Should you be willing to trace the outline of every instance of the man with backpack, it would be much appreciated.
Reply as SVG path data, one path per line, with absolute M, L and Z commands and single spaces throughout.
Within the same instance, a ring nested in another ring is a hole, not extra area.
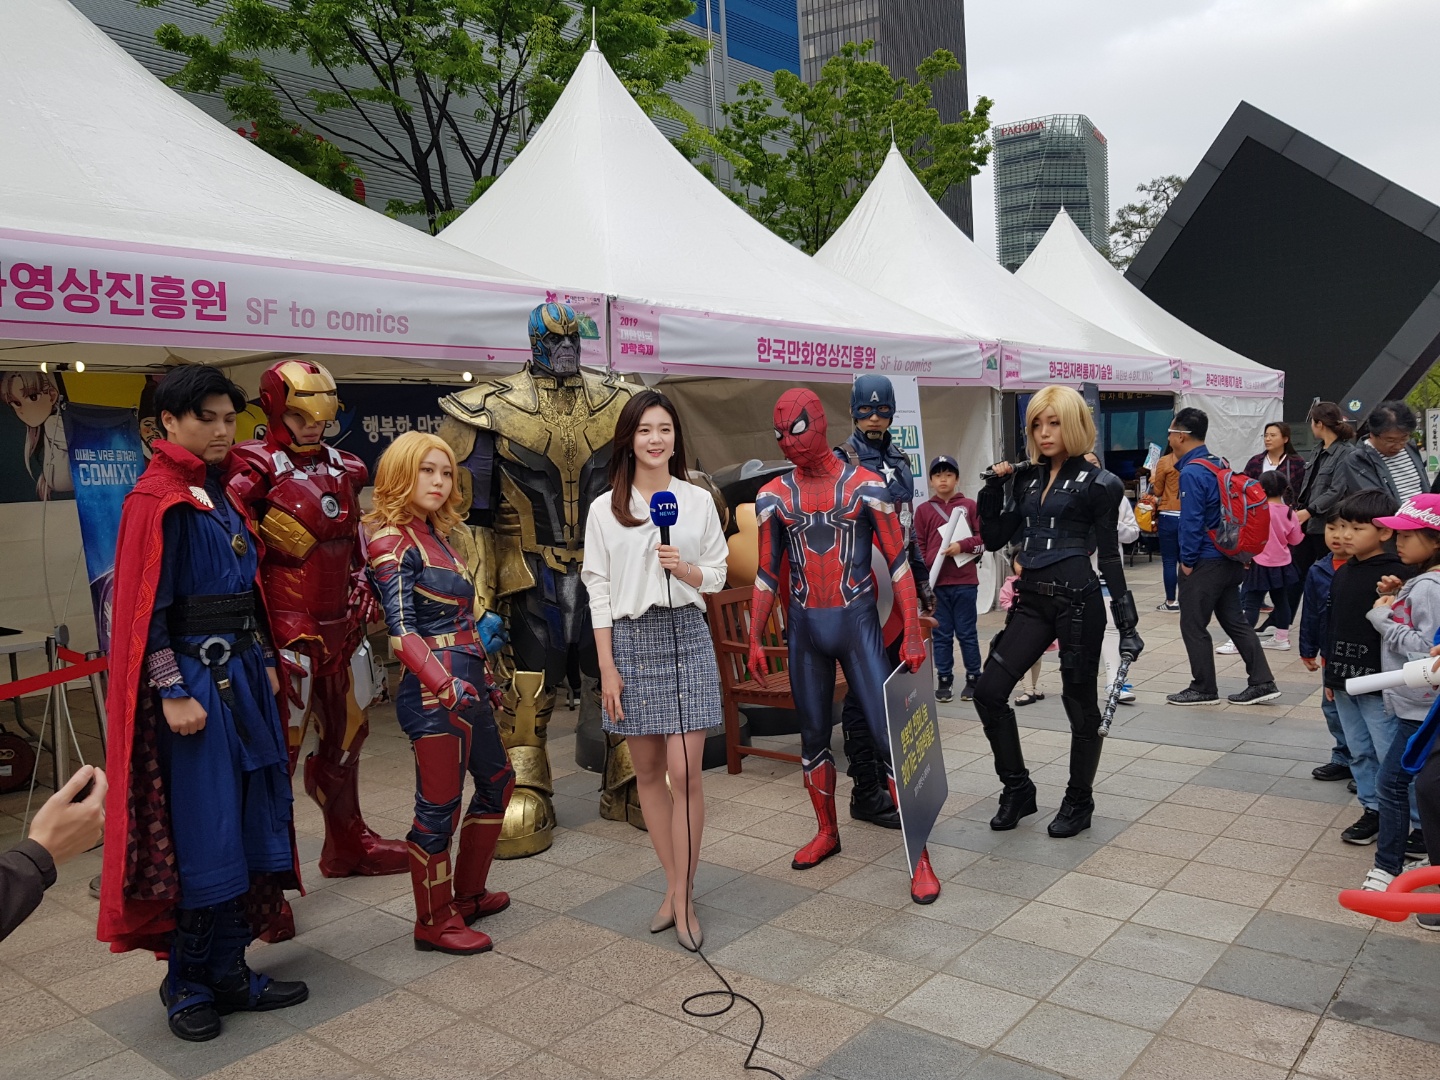
M 1243 659 L 1249 677 L 1246 689 L 1227 698 L 1232 704 L 1249 705 L 1274 700 L 1280 695 L 1255 631 L 1243 614 L 1238 586 L 1244 576 L 1244 564 L 1255 552 L 1247 550 L 1258 542 L 1260 551 L 1268 534 L 1268 507 L 1262 491 L 1252 499 L 1248 487 L 1255 482 L 1229 469 L 1227 462 L 1210 454 L 1203 441 L 1208 431 L 1208 416 L 1197 408 L 1183 408 L 1174 415 L 1168 438 L 1180 477 L 1180 626 L 1193 677 L 1189 687 L 1166 698 L 1171 705 L 1220 705 L 1209 624 L 1213 613 Z

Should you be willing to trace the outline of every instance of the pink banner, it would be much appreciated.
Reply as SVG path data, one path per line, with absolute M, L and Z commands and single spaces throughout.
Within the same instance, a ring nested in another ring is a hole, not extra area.
M 1283 396 L 1285 376 L 1283 371 L 1259 367 L 1255 369 L 1243 368 L 1232 368 L 1186 363 L 1184 367 L 1184 383 L 1187 390 L 1198 393 L 1229 394 L 1272 397 Z
M 1007 390 L 1034 390 L 1050 384 L 1078 385 L 1091 382 L 1104 390 L 1179 392 L 1183 387 L 1180 361 L 1158 356 L 1152 358 L 1113 356 L 1055 351 L 1037 347 L 1017 347 L 1005 346 L 1002 351 L 1002 387 Z

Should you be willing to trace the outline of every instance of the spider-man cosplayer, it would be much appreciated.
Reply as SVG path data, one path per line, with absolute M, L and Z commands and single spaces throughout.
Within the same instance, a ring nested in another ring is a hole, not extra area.
M 906 559 L 899 519 L 879 476 L 837 457 L 827 443 L 825 414 L 819 398 L 808 389 L 791 389 L 780 397 L 774 411 L 775 433 L 782 451 L 795 470 L 764 485 L 756 499 L 760 565 L 753 590 L 749 666 L 753 675 L 763 683 L 768 669 L 761 642 L 788 559 L 791 591 L 787 611 L 788 674 L 801 724 L 803 778 L 820 826 L 817 837 L 795 854 L 792 867 L 806 870 L 841 850 L 835 804 L 836 768 L 830 749 L 835 666 L 838 661 L 862 708 L 872 736 L 885 761 L 891 797 L 896 796 L 889 761 L 883 685 L 889 674 L 875 600 L 876 587 L 871 568 L 872 543 L 878 543 L 889 565 L 895 599 L 903 619 L 902 661 L 915 671 L 925 658 L 914 580 Z M 911 883 L 912 900 L 926 905 L 939 896 L 940 887 L 924 851 Z
M 1010 695 L 1022 674 L 1041 657 L 1052 641 L 1059 641 L 1063 704 L 1072 732 L 1067 788 L 1059 811 L 1047 830 L 1051 837 L 1069 837 L 1089 828 L 1094 807 L 1092 787 L 1102 748 L 1096 680 L 1106 624 L 1100 581 L 1090 563 L 1090 551 L 1097 551 L 1099 572 L 1111 594 L 1111 610 L 1123 651 L 1137 659 L 1142 649 L 1134 601 L 1126 586 L 1117 532 L 1118 504 L 1124 496 L 1120 479 L 1077 455 L 1067 456 L 1056 442 L 1058 467 L 1046 456 L 1014 476 L 1013 501 L 1007 500 L 1005 475 L 989 477 L 976 501 L 985 548 L 998 551 L 1019 531 L 1017 560 L 1024 572 L 1016 581 L 1017 600 L 992 644 L 974 695 L 974 704 L 994 754 L 996 774 L 1004 785 L 991 829 L 1012 830 L 1022 818 L 1037 812 L 1036 790 L 1026 767 Z M 1033 446 L 1047 445 L 1037 430 L 1051 412 L 1060 412 L 1066 425 L 1088 419 L 1088 410 L 1077 393 L 1067 387 L 1049 387 L 1053 398 L 1033 397 L 1028 418 Z M 1035 408 L 1054 399 L 1060 408 Z
M 291 703 L 288 744 L 292 774 L 311 719 L 317 727 L 318 747 L 305 761 L 304 788 L 321 807 L 326 831 L 318 868 L 326 877 L 401 873 L 408 866 L 404 843 L 381 838 L 365 825 L 358 806 L 358 758 L 369 729 L 365 711 L 374 695 L 368 685 L 359 701 L 352 680 L 352 659 L 364 641 L 366 623 L 380 616 L 365 576 L 358 497 L 369 476 L 364 462 L 321 441 L 325 426 L 338 411 L 337 387 L 329 371 L 311 361 L 285 360 L 270 367 L 260 378 L 260 403 L 269 423 L 264 438 L 236 446 L 235 453 L 251 468 L 234 481 L 235 492 L 248 507 L 264 543 L 261 568 L 274 636 L 289 675 Z M 366 683 L 370 683 L 367 648 L 361 655 Z
M 913 527 L 914 482 L 908 456 L 893 442 L 889 430 L 895 416 L 896 400 L 892 382 L 884 375 L 861 375 L 853 383 L 849 410 L 855 425 L 848 441 L 835 448 L 836 455 L 878 475 L 887 489 L 889 500 L 896 508 L 922 613 L 929 616 L 934 611 L 935 599 Z M 852 780 L 850 817 L 895 830 L 901 827 L 899 814 L 887 791 L 885 767 L 876 751 L 860 701 L 852 689 L 843 702 L 841 720 L 848 774 Z M 897 668 L 903 627 L 897 606 L 881 628 L 890 669 Z
M 414 519 L 406 525 L 375 527 L 368 545 L 371 578 L 380 597 L 394 652 L 406 669 L 396 699 L 397 719 L 412 743 L 417 771 L 416 811 L 407 839 L 417 915 L 413 938 L 417 949 L 465 955 L 490 950 L 492 939 L 466 925 L 510 906 L 507 893 L 487 891 L 486 883 L 516 779 L 493 716 L 501 697 L 489 673 L 474 616 L 475 593 L 461 560 L 427 520 Z M 461 802 L 464 774 L 470 772 L 475 790 L 462 820 Z M 458 827 L 460 842 L 452 876 L 450 847 Z

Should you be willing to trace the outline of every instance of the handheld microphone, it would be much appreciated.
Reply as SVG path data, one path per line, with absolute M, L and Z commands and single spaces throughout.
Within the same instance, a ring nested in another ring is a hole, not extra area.
M 670 528 L 678 521 L 678 501 L 672 491 L 656 491 L 650 499 L 650 515 L 652 523 L 658 527 L 662 545 L 670 545 Z M 665 575 L 670 576 L 668 569 Z
M 1010 475 L 1017 476 L 1036 467 L 1038 463 L 1026 459 L 1021 461 L 1010 463 L 1012 471 Z M 985 469 L 980 475 L 982 482 L 1000 478 L 992 466 Z

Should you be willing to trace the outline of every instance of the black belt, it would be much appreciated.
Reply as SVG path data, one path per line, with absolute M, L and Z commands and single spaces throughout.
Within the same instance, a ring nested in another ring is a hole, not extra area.
M 1079 586 L 1056 582 L 1042 581 L 1033 581 L 1021 576 L 1015 580 L 1015 590 L 1022 592 L 1028 592 L 1055 598 L 1084 598 L 1101 587 L 1097 579 L 1092 578 L 1083 585 Z
M 1039 537 L 1027 536 L 1022 543 L 1022 550 L 1039 552 L 1068 549 L 1086 549 L 1089 545 L 1088 537 L 1083 538 L 1075 537 Z
M 257 627 L 254 592 L 188 596 L 174 599 L 167 610 L 167 624 L 172 635 L 189 636 L 216 634 L 237 634 L 255 631 Z

